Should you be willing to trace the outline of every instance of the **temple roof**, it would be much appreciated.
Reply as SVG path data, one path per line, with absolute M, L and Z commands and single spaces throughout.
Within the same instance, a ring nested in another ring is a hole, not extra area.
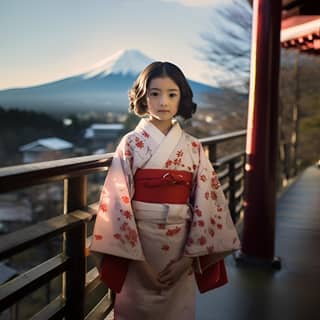
M 282 12 L 281 35 L 281 45 L 286 48 L 294 48 L 304 52 L 315 54 L 320 54 L 320 1 L 302 0 L 282 0 Z

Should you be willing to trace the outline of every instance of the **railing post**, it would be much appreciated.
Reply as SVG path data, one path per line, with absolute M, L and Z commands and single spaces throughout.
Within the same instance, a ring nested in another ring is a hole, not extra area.
M 85 176 L 79 176 L 81 177 L 77 177 L 66 179 L 64 181 L 64 214 L 67 214 L 68 212 L 83 208 L 87 206 L 87 177 Z
M 236 205 L 235 193 L 236 191 L 235 172 L 235 159 L 234 159 L 229 162 L 229 208 L 233 222 L 237 221 L 236 220 L 236 211 L 235 213 Z
M 209 159 L 212 163 L 216 162 L 217 158 L 217 144 L 211 144 L 208 146 L 209 150 L 209 156 L 208 154 Z
M 86 224 L 82 221 L 78 226 L 66 232 L 64 242 L 64 249 L 65 253 L 70 259 L 68 270 L 65 274 L 64 281 L 64 296 L 66 300 L 67 311 L 66 320 L 83 320 L 85 316 L 84 312 L 85 298 L 85 289 L 86 265 L 85 251 L 86 235 Z M 82 208 L 87 206 L 87 180 L 86 176 L 81 176 L 79 177 L 71 178 L 65 180 L 64 191 L 64 213 L 67 214 L 71 211 Z
M 65 296 L 67 309 L 66 314 L 66 320 L 72 320 L 77 319 L 84 320 L 85 289 L 86 261 L 84 251 L 84 247 L 86 236 L 85 222 L 81 222 L 78 226 L 66 232 L 65 251 L 70 260 L 66 274 L 65 285 Z

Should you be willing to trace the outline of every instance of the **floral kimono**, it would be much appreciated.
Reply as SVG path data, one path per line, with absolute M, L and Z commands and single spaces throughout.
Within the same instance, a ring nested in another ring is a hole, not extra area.
M 116 320 L 161 319 L 171 320 L 176 319 L 195 320 L 195 296 L 196 282 L 201 292 L 209 289 L 200 288 L 213 278 L 210 273 L 206 273 L 212 266 L 222 268 L 223 257 L 240 247 L 240 242 L 229 212 L 227 203 L 216 174 L 197 139 L 184 132 L 176 121 L 166 136 L 148 120 L 142 119 L 136 129 L 123 137 L 117 149 L 103 188 L 90 251 L 104 253 L 116 260 L 108 262 L 116 266 L 110 282 L 114 282 L 119 292 L 116 296 L 114 312 Z M 158 272 L 162 271 L 170 261 L 179 259 L 182 255 L 195 258 L 194 271 L 184 275 L 170 288 L 159 292 L 146 287 L 143 282 L 143 276 L 137 270 L 132 260 L 146 261 Z M 149 181 L 142 193 L 136 179 L 141 169 L 162 174 L 158 182 Z M 180 185 L 180 191 L 187 186 L 191 190 L 187 200 L 178 200 L 184 192 L 165 192 L 171 188 Z M 153 192 L 152 200 L 146 200 L 143 195 L 160 187 L 163 192 Z M 108 270 L 111 274 L 112 267 Z

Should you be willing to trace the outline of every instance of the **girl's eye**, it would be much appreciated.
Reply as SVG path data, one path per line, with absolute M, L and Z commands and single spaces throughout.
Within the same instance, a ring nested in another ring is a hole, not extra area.
M 158 92 L 154 91 L 155 92 L 150 92 L 150 96 L 158 96 Z
M 169 96 L 171 98 L 173 98 L 177 96 L 177 94 L 175 93 L 170 93 Z

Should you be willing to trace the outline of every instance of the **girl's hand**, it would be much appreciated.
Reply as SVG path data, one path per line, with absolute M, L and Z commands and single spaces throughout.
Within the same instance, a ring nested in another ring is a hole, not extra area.
M 171 286 L 175 284 L 185 273 L 191 271 L 192 263 L 193 262 L 192 258 L 187 257 L 183 256 L 185 257 L 182 257 L 178 260 L 174 260 L 169 263 L 165 268 L 164 270 L 160 272 L 159 277 L 158 279 L 160 283 L 166 284 L 167 286 Z
M 160 291 L 164 289 L 167 289 L 167 284 L 161 283 L 158 279 L 158 275 L 154 269 L 148 262 L 144 261 L 134 261 L 130 262 L 133 263 L 135 269 L 140 277 L 141 282 L 146 288 Z

